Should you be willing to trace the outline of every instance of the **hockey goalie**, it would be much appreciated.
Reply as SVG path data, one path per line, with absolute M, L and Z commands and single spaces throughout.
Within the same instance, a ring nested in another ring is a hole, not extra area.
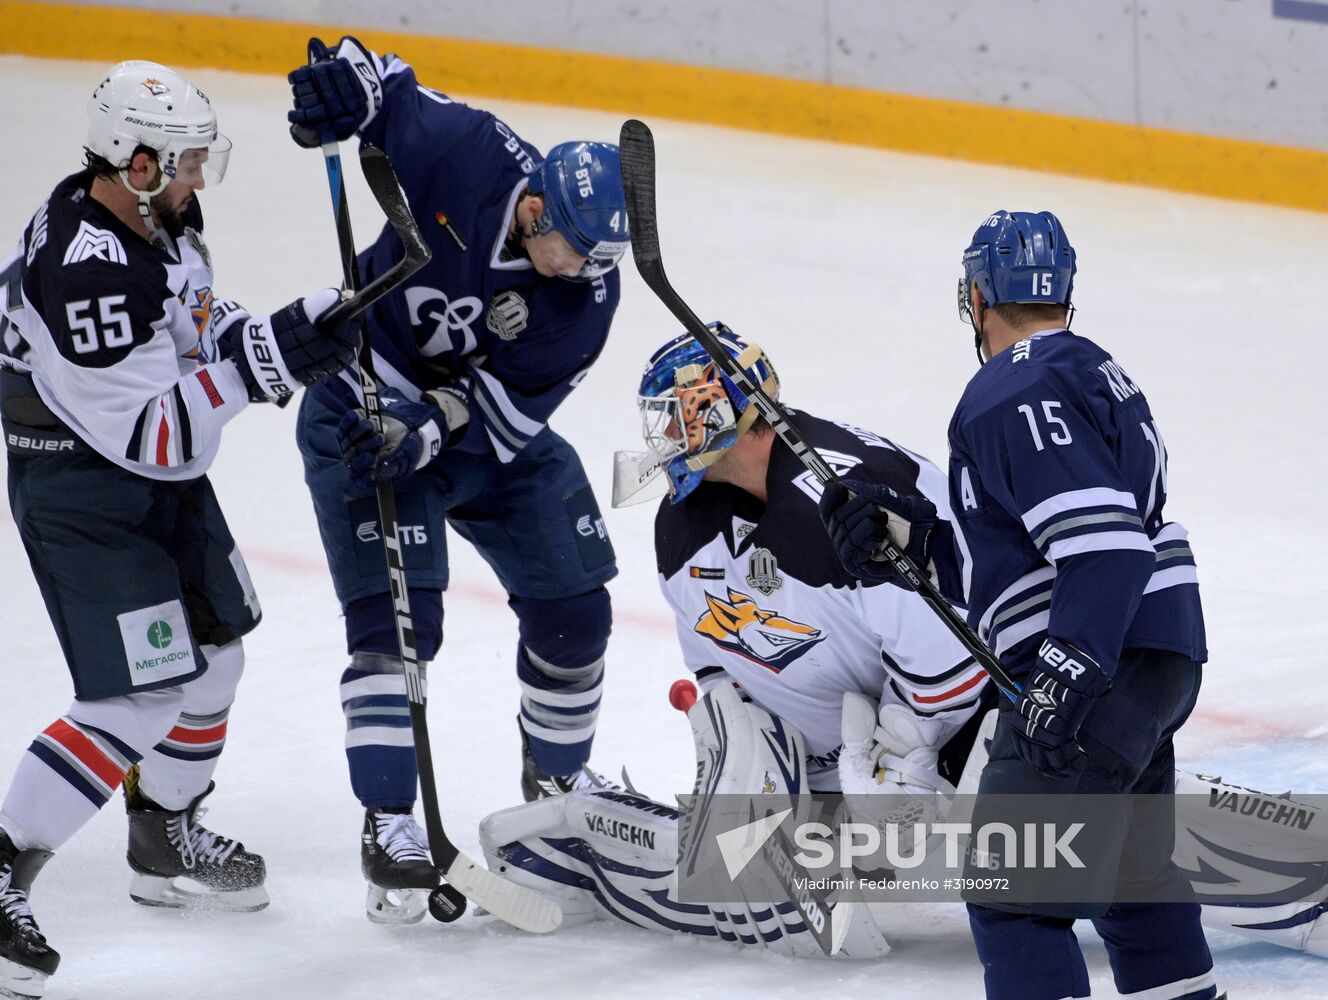
M 768 836 L 760 850 L 742 851 L 741 872 L 717 901 L 696 895 L 707 859 L 697 852 L 706 832 L 739 829 L 774 831 L 780 817 L 816 819 L 814 793 L 840 793 L 848 820 L 896 836 L 914 825 L 951 820 L 984 766 L 997 695 L 983 670 L 913 592 L 892 585 L 864 583 L 841 570 L 817 515 L 820 486 L 695 340 L 685 334 L 660 347 L 647 366 L 639 392 L 647 451 L 617 456 L 614 506 L 648 497 L 655 483 L 667 485 L 654 525 L 660 587 L 675 615 L 681 651 L 704 694 L 688 710 L 697 755 L 696 785 L 679 809 L 604 780 L 490 815 L 481 824 L 481 842 L 492 869 L 558 899 L 566 923 L 612 918 L 650 930 L 702 936 L 807 957 L 875 958 L 888 954 L 883 903 L 809 889 L 780 834 Z M 1189 879 L 1208 925 L 1328 957 L 1328 832 L 1316 805 L 1224 784 L 1219 779 L 1178 772 L 1173 859 Z M 799 412 L 797 421 L 808 441 L 838 473 L 930 499 L 939 513 L 932 532 L 946 533 L 950 516 L 944 474 L 926 459 L 869 430 Z M 777 398 L 780 382 L 764 350 L 719 323 L 710 327 L 755 384 Z M 859 874 L 882 868 L 866 858 L 852 866 Z M 938 560 L 930 569 L 940 576 L 961 571 Z M 688 709 L 685 689 L 674 706 Z

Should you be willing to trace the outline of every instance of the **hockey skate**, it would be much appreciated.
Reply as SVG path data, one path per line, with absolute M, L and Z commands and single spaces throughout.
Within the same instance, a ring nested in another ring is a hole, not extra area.
M 125 779 L 129 833 L 127 859 L 133 872 L 130 889 L 131 898 L 143 905 L 176 908 L 196 907 L 232 911 L 253 911 L 265 908 L 270 902 L 264 886 L 266 870 L 262 856 L 246 851 L 242 843 L 219 835 L 203 827 L 199 821 L 205 810 L 199 804 L 215 787 L 213 782 L 183 811 L 171 811 L 161 807 L 141 793 L 135 780 Z
M 624 772 L 622 785 L 583 765 L 579 770 L 569 775 L 556 776 L 545 773 L 535 761 L 526 732 L 518 723 L 522 744 L 522 764 L 521 787 L 523 798 L 528 803 L 543 798 L 565 794 L 574 790 L 588 788 L 604 788 L 634 791 Z
M 418 825 L 409 809 L 401 810 L 371 808 L 366 811 L 361 844 L 361 870 L 368 884 L 366 915 L 371 922 L 386 924 L 413 924 L 421 921 L 427 911 L 430 892 L 439 885 L 439 877 L 430 857 L 426 834 Z
M 34 1000 L 43 995 L 47 978 L 55 972 L 60 962 L 60 955 L 47 944 L 34 919 L 29 902 L 29 894 L 32 881 L 51 854 L 40 850 L 19 851 L 4 831 L 0 829 L 0 997 Z

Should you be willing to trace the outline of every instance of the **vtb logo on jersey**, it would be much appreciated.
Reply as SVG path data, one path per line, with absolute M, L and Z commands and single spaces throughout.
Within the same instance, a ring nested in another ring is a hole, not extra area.
M 728 601 L 722 600 L 706 592 L 707 611 L 698 618 L 693 630 L 720 647 L 759 664 L 777 673 L 802 656 L 826 637 L 822 630 L 780 615 L 775 611 L 761 608 L 747 595 L 728 587 Z

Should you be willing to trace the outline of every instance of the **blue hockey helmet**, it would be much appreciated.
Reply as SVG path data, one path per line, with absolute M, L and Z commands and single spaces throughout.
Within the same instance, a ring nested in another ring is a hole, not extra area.
M 682 334 L 660 347 L 650 358 L 639 387 L 638 402 L 642 416 L 648 463 L 665 469 L 673 503 L 681 502 L 703 480 L 706 470 L 754 424 L 760 412 L 690 334 Z M 781 383 L 762 347 L 737 335 L 721 321 L 707 324 L 731 357 L 735 358 L 752 382 L 777 399 Z
M 1076 271 L 1076 254 L 1059 220 L 1050 212 L 1010 212 L 1002 210 L 992 214 L 979 226 L 963 256 L 964 275 L 960 282 L 958 295 L 960 318 L 973 325 L 980 352 L 981 337 L 971 309 L 970 289 L 975 283 L 987 306 L 1008 303 L 1038 303 L 1070 306 L 1073 282 Z
M 559 233 L 576 253 L 587 258 L 586 265 L 570 280 L 590 280 L 606 273 L 616 265 L 630 245 L 627 206 L 621 178 L 618 146 L 607 143 L 578 141 L 561 143 L 552 148 L 543 162 L 530 176 L 527 191 L 544 199 L 544 210 L 534 223 L 534 231 L 538 236 L 553 230 Z

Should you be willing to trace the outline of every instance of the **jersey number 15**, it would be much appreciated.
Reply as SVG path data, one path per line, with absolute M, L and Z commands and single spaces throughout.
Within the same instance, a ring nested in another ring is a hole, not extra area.
M 1049 429 L 1049 440 L 1055 445 L 1067 445 L 1072 443 L 1072 435 L 1066 422 L 1054 412 L 1062 406 L 1060 401 L 1041 400 L 1042 416 Z M 1045 446 L 1042 434 L 1039 429 L 1037 416 L 1031 404 L 1020 404 L 1017 408 L 1025 417 L 1037 451 L 1043 451 Z

